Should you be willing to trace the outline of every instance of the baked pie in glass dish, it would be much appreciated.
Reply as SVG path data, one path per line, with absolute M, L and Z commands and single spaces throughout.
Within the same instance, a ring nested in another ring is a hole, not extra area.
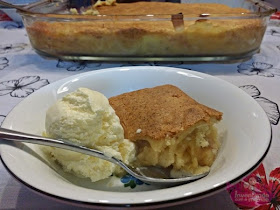
M 72 60 L 94 60 L 117 61 L 227 61 L 249 58 L 259 50 L 266 28 L 269 16 L 276 10 L 262 1 L 254 0 L 245 0 L 237 1 L 225 0 L 221 3 L 212 3 L 216 1 L 205 0 L 198 3 L 183 3 L 147 1 L 141 1 L 126 3 L 119 3 L 113 0 L 107 1 L 98 1 L 92 6 L 80 9 L 70 8 L 68 1 L 61 1 L 46 0 L 26 6 L 34 13 L 21 13 L 31 44 L 38 53 L 42 55 Z

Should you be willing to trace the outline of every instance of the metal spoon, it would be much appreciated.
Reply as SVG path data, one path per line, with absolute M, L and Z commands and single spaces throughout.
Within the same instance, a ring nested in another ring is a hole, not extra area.
M 66 2 L 66 6 L 69 8 L 76 8 L 79 12 L 80 8 L 86 8 L 92 5 L 92 4 L 96 2 L 93 0 L 69 0 Z M 0 0 L 0 5 L 10 8 L 14 8 L 22 12 L 29 13 L 36 13 L 29 9 L 25 8 L 22 6 L 16 5 Z M 59 3 L 61 3 L 60 1 Z M 33 4 L 34 6 L 34 3 Z
M 9 8 L 14 8 L 20 11 L 29 13 L 33 13 L 33 12 L 29 10 L 24 8 L 21 6 L 16 5 L 12 4 L 9 3 L 4 1 L 0 0 L 0 5 L 2 5 Z
M 82 146 L 75 144 L 67 140 L 55 139 L 47 138 L 35 135 L 20 132 L 8 129 L 0 128 L 0 139 L 2 140 L 23 142 L 35 144 L 50 146 L 73 151 L 103 159 L 111 162 L 118 165 L 124 169 L 128 173 L 138 179 L 146 183 L 159 185 L 166 186 L 171 186 L 178 185 L 190 182 L 201 178 L 206 176 L 209 172 L 197 175 L 190 175 L 185 177 L 179 178 L 174 178 L 170 177 L 170 174 L 168 170 L 162 168 L 150 166 L 151 167 L 136 167 L 130 166 L 124 163 L 120 160 L 114 157 L 111 157 L 100 151 L 92 149 Z

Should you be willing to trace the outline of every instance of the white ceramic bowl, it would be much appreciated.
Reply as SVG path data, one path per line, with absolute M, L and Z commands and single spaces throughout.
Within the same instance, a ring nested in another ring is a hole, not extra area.
M 208 176 L 204 178 L 191 183 L 166 189 L 143 184 L 132 188 L 127 187 L 117 178 L 112 178 L 96 183 L 92 183 L 86 179 L 77 178 L 64 172 L 57 166 L 52 165 L 43 155 L 38 146 L 29 144 L 1 145 L 0 149 L 3 162 L 10 172 L 25 184 L 38 191 L 54 197 L 69 201 L 92 205 L 119 206 L 170 205 L 170 204 L 186 202 L 206 196 L 224 188 L 229 184 L 237 181 L 254 170 L 265 156 L 268 151 L 271 141 L 271 128 L 266 114 L 256 101 L 237 87 L 218 78 L 197 72 L 175 68 L 147 66 L 143 67 L 123 67 L 94 71 L 73 76 L 50 84 L 33 93 L 14 108 L 4 121 L 3 127 L 40 135 L 44 130 L 45 115 L 47 108 L 64 95 L 80 87 L 87 87 L 100 92 L 109 97 L 125 92 L 148 87 L 152 87 L 163 84 L 172 84 L 180 88 L 201 103 L 221 111 L 225 114 L 220 125 L 226 131 L 222 140 L 222 146 Z

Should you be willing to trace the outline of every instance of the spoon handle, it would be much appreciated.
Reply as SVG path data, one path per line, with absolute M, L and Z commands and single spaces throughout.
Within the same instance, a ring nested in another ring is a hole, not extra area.
M 9 3 L 4 1 L 0 0 L 0 5 L 2 5 L 9 8 L 14 8 L 20 11 L 26 12 L 30 13 L 31 11 L 24 9 L 23 7 L 12 4 Z
M 55 147 L 81 153 L 99 158 L 109 161 L 115 164 L 123 166 L 123 162 L 113 157 L 109 157 L 104 153 L 100 151 L 92 149 L 82 146 L 78 145 L 66 140 L 57 139 L 53 139 L 35 135 L 25 133 L 8 129 L 2 128 L 0 128 L 0 139 L 10 141 L 16 141 L 29 143 L 42 145 Z
M 147 183 L 164 185 L 169 186 L 181 184 L 201 178 L 207 175 L 209 172 L 202 174 L 184 177 L 182 178 L 162 178 L 160 172 L 159 174 L 156 170 L 152 170 L 157 174 L 159 175 L 154 176 L 146 175 L 146 170 L 151 170 L 145 167 L 134 167 L 127 165 L 120 160 L 114 157 L 112 157 L 100 151 L 81 146 L 67 140 L 47 138 L 45 137 L 29 134 L 4 128 L 0 128 L 0 140 L 9 141 L 16 141 L 29 143 L 42 145 L 55 147 L 72 151 L 92 156 L 103 159 L 118 165 L 130 174 L 135 177 Z

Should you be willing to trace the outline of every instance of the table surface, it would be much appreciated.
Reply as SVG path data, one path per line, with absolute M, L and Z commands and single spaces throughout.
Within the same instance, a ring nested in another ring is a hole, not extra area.
M 66 62 L 58 60 L 47 60 L 37 55 L 31 47 L 25 30 L 20 24 L 10 21 L 0 21 L 0 27 L 0 125 L 13 107 L 30 94 L 24 91 L 11 94 L 5 93 L 1 86 L 3 82 L 20 80 L 28 76 L 46 79 L 50 83 L 66 77 L 84 72 L 113 67 L 135 65 L 169 66 L 193 70 L 202 72 L 216 76 L 230 82 L 248 92 L 265 110 L 272 124 L 273 138 L 271 149 L 261 165 L 262 173 L 266 174 L 267 179 L 280 176 L 280 172 L 275 174 L 276 168 L 280 166 L 280 156 L 279 149 L 280 138 L 279 121 L 280 115 L 279 111 L 280 97 L 280 25 L 278 21 L 271 22 L 267 30 L 259 53 L 255 55 L 249 60 L 243 63 L 221 64 L 190 64 L 178 62 L 178 63 L 163 64 L 155 62 L 143 63 L 108 63 L 102 62 L 88 63 Z M 0 209 L 83 209 L 82 207 L 72 206 L 37 193 L 33 191 L 19 182 L 9 174 L 0 162 Z M 197 201 L 178 206 L 172 207 L 176 209 L 238 209 L 232 200 L 228 191 L 225 190 Z M 270 200 L 263 204 L 256 204 L 252 207 L 263 205 L 269 206 Z M 247 89 L 254 89 L 257 94 L 250 93 Z M 271 170 L 275 172 L 270 174 Z

